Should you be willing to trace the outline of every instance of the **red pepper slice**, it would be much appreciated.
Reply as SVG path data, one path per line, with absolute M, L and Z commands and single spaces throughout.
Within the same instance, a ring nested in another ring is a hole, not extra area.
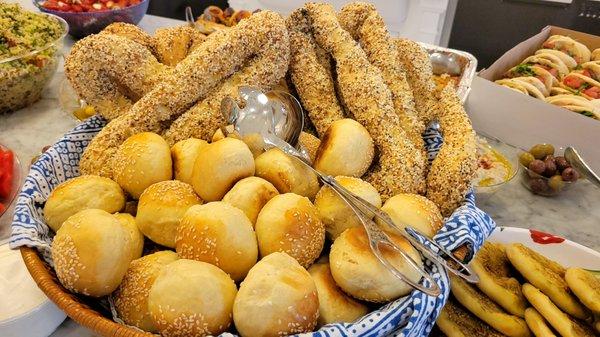
M 565 239 L 551 234 L 532 229 L 529 229 L 530 233 L 530 235 L 533 241 L 540 244 L 544 244 L 561 243 L 565 241 Z

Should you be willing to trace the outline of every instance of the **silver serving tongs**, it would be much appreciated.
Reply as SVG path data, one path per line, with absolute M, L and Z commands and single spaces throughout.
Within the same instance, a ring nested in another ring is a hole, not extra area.
M 433 296 L 437 296 L 442 292 L 434 279 L 405 252 L 393 242 L 390 237 L 371 219 L 375 216 L 406 239 L 427 258 L 442 266 L 450 272 L 472 283 L 479 281 L 478 277 L 472 270 L 435 241 L 431 240 L 410 225 L 403 230 L 396 225 L 386 213 L 381 211 L 365 200 L 354 194 L 342 186 L 332 177 L 322 173 L 311 166 L 311 162 L 305 151 L 298 150 L 283 139 L 297 139 L 302 129 L 303 121 L 303 114 L 299 102 L 292 96 L 283 92 L 271 92 L 264 94 L 260 89 L 241 85 L 239 89 L 240 96 L 245 102 L 245 106 L 242 110 L 233 98 L 225 98 L 222 103 L 221 108 L 223 115 L 229 123 L 234 125 L 235 130 L 241 137 L 259 134 L 264 142 L 264 150 L 276 147 L 285 153 L 297 159 L 318 176 L 322 182 L 332 188 L 357 216 L 367 232 L 371 249 L 380 262 L 394 275 L 414 288 Z M 399 253 L 426 281 L 422 282 L 414 282 L 397 269 L 384 255 L 381 250 L 382 245 Z M 418 234 L 438 251 L 433 250 L 418 241 L 410 231 Z M 443 257 L 451 259 L 460 268 L 453 268 Z M 223 127 L 223 133 L 228 131 Z

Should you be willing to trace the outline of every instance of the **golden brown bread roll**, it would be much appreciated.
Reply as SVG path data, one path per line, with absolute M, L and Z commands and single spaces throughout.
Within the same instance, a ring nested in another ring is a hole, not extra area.
M 113 295 L 115 308 L 119 316 L 126 324 L 135 326 L 143 330 L 155 333 L 159 331 L 153 322 L 148 307 L 148 295 L 151 287 L 165 265 L 175 261 L 179 258 L 175 252 L 169 251 L 160 251 L 132 261 L 120 285 Z
M 351 119 L 341 119 L 332 123 L 323 137 L 317 152 L 314 167 L 318 170 L 329 175 L 336 176 L 341 175 L 345 176 L 360 177 L 365 173 L 372 163 L 374 155 L 374 143 L 368 131 L 359 123 Z
M 387 302 L 409 293 L 412 289 L 408 284 L 394 276 L 376 257 L 370 249 L 367 235 L 363 227 L 354 227 L 346 230 L 336 239 L 331 248 L 329 257 L 332 276 L 341 289 L 355 298 L 378 303 Z M 405 275 L 415 282 L 419 281 L 421 275 L 407 263 L 401 255 L 386 247 L 381 249 L 384 256 L 398 269 Z M 422 267 L 422 261 L 419 254 L 410 243 L 403 238 L 390 232 L 386 232 L 391 240 L 400 247 Z
M 192 183 L 192 174 L 195 161 L 202 147 L 208 145 L 207 141 L 195 138 L 190 138 L 178 142 L 170 148 L 173 162 L 174 174 L 174 179 L 190 184 Z
M 316 287 L 308 272 L 293 258 L 284 253 L 277 252 L 269 255 L 260 260 L 250 271 L 241 285 L 233 307 L 233 316 L 236 328 L 242 337 L 265 336 L 279 336 L 312 331 L 316 325 L 319 314 L 319 304 Z
M 114 168 L 113 172 L 115 181 L 126 191 L 131 194 L 133 198 L 138 199 L 144 190 L 149 186 L 157 182 L 168 180 L 172 179 L 172 165 L 171 154 L 169 146 L 163 138 L 157 134 L 149 132 L 142 132 L 129 137 L 118 149 L 113 160 Z
M 406 224 L 410 225 L 424 234 L 431 239 L 436 234 L 438 230 L 442 228 L 444 224 L 443 218 L 437 206 L 431 201 L 425 197 L 420 195 L 412 194 L 398 194 L 387 200 L 380 209 L 388 214 L 396 226 L 403 230 Z M 387 226 L 381 220 L 377 219 L 378 225 L 385 227 Z
M 260 177 L 270 182 L 277 188 L 280 193 L 293 193 L 313 199 L 319 189 L 319 183 L 316 175 L 296 159 L 287 155 L 277 148 L 273 148 L 256 157 L 256 176 Z
M 259 212 L 270 199 L 279 194 L 277 190 L 270 182 L 258 177 L 247 177 L 237 182 L 227 194 L 223 197 L 223 201 L 242 210 L 254 226 Z
M 132 244 L 131 243 L 132 250 L 131 252 L 132 256 L 132 260 L 140 258 L 142 255 L 144 244 L 144 236 L 137 226 L 135 218 L 131 214 L 125 213 L 116 213 L 114 215 L 129 232 L 131 236 Z
M 189 208 L 183 217 L 177 230 L 176 245 L 176 251 L 183 258 L 196 260 L 210 263 L 220 268 L 230 275 L 235 281 L 241 281 L 256 262 L 258 254 L 256 236 L 252 228 L 252 224 L 241 210 L 223 202 L 212 202 L 204 205 L 200 205 Z
M 133 247 L 130 233 L 116 217 L 102 210 L 96 209 L 87 209 L 79 212 L 68 218 L 57 232 L 52 245 L 52 256 L 57 276 L 63 286 L 70 291 L 81 294 L 96 297 L 108 295 L 118 287 L 131 261 Z
M 94 175 L 83 175 L 64 182 L 57 186 L 50 194 L 44 206 L 44 217 L 47 224 L 50 228 L 56 232 L 67 218 L 84 209 L 101 209 L 111 213 L 117 212 L 121 210 L 125 203 L 125 196 L 119 185 L 110 179 Z
M 202 200 L 195 193 L 191 185 L 175 180 L 170 180 L 154 184 L 147 188 L 141 196 L 138 204 L 136 222 L 139 228 L 148 238 L 157 243 L 167 247 L 174 248 L 177 228 L 181 219 L 190 206 L 201 204 Z
M 329 187 L 323 186 L 317 194 L 315 198 L 315 206 L 319 212 L 320 217 L 325 226 L 326 232 L 329 239 L 334 240 L 347 228 L 358 227 L 362 226 L 359 219 L 346 203 Z M 364 199 L 379 209 L 382 203 L 380 195 L 372 185 L 358 178 L 342 176 L 338 176 L 334 179 L 351 192 Z
M 199 153 L 194 166 L 192 177 L 192 184 L 194 189 L 203 200 L 208 201 L 214 201 L 221 200 L 228 190 L 239 180 L 246 177 L 254 175 L 255 170 L 254 157 L 246 144 L 240 140 L 228 137 L 203 147 Z
M 159 274 L 151 288 L 148 297 L 148 309 L 161 335 L 165 337 L 179 337 L 217 335 L 227 330 L 232 322 L 232 308 L 237 292 L 236 285 L 227 274 L 215 266 L 204 262 L 182 259 L 167 264 Z
M 275 252 L 285 252 L 294 258 L 305 268 L 311 265 L 319 256 L 323 248 L 325 236 L 324 226 L 319 218 L 317 210 L 307 198 L 293 193 L 286 193 L 274 197 L 263 207 L 258 216 L 255 227 L 260 253 L 263 257 Z
M 312 265 L 308 270 L 314 282 L 317 289 L 319 302 L 319 311 L 318 326 L 322 326 L 327 324 L 334 323 L 346 322 L 350 323 L 367 314 L 369 310 L 367 306 L 355 300 L 342 291 L 335 282 L 332 276 L 328 262 L 320 263 L 320 262 Z

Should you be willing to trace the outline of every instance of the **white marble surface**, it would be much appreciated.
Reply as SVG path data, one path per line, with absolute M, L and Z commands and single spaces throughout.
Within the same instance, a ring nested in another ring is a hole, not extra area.
M 600 190 L 585 181 L 579 183 L 571 190 L 556 198 L 547 198 L 534 195 L 521 186 L 517 177 L 505 187 L 487 199 L 478 202 L 479 206 L 490 214 L 499 225 L 538 229 L 568 238 L 600 252 Z M 15 150 L 24 165 L 23 172 L 27 171 L 26 167 L 32 157 L 39 153 L 42 147 L 51 144 L 76 124 L 75 120 L 60 109 L 57 98 L 59 85 L 65 77 L 60 69 L 48 89 L 44 93 L 42 100 L 30 107 L 8 115 L 0 115 L 0 142 Z M 55 337 L 82 336 L 94 336 L 92 332 L 67 319 L 51 336 Z M 176 25 L 177 21 L 158 17 L 146 16 L 140 24 L 146 30 L 152 32 L 158 27 Z M 7 230 L 8 222 L 4 216 L 0 221 L 0 235 Z M 471 115 L 479 111 L 470 111 Z

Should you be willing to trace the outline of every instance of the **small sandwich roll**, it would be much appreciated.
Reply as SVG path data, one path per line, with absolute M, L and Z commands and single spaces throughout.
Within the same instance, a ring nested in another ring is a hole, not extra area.
M 308 268 L 320 255 L 324 245 L 325 237 L 325 229 L 317 210 L 308 198 L 292 193 L 286 193 L 274 197 L 268 201 L 260 212 L 257 219 L 255 228 L 261 257 L 266 256 L 274 252 L 284 252 L 296 259 L 303 267 Z
M 524 283 L 522 289 L 523 293 L 529 302 L 544 319 L 563 337 L 591 337 L 596 335 L 592 329 L 580 323 L 559 309 L 552 300 L 538 289 L 529 283 Z
M 319 301 L 315 284 L 309 273 L 293 258 L 285 253 L 276 252 L 262 258 L 250 271 L 241 285 L 233 307 L 233 317 L 237 331 L 243 337 L 276 336 L 282 336 L 313 331 L 316 325 L 319 314 Z
M 243 141 L 228 137 L 210 144 L 201 149 L 195 162 L 192 177 L 192 185 L 194 189 L 203 200 L 208 201 L 214 201 L 221 200 L 222 198 L 238 180 L 249 176 L 253 176 L 255 172 L 255 167 L 254 156 L 248 147 Z
M 381 208 L 381 210 L 388 214 L 395 225 L 403 231 L 405 226 L 409 225 L 431 238 L 436 234 L 438 230 L 442 228 L 444 224 L 443 218 L 437 206 L 431 201 L 424 196 L 413 194 L 399 194 L 387 200 Z M 377 224 L 383 228 L 387 227 L 380 219 L 376 219 Z
M 318 170 L 324 173 L 332 176 L 336 176 L 340 175 L 344 176 L 361 177 L 367 170 L 370 166 L 373 160 L 375 147 L 373 141 L 367 129 L 353 119 L 341 119 L 332 123 L 323 137 L 317 152 L 314 167 Z
M 534 64 L 528 64 L 522 63 L 512 68 L 506 73 L 506 77 L 510 78 L 523 77 L 533 76 L 542 82 L 549 92 L 553 87 L 558 85 L 558 81 L 549 71 L 538 65 Z
M 195 205 L 201 204 L 202 200 L 196 195 L 191 185 L 175 180 L 171 180 L 154 184 L 147 188 L 140 197 L 137 210 L 136 222 L 140 230 L 151 240 L 161 245 L 171 248 L 175 248 L 175 240 L 177 232 L 177 228 L 181 219 L 189 208 Z
M 569 70 L 568 68 L 561 59 L 551 54 L 543 53 L 544 54 L 533 55 L 528 57 L 521 62 L 523 63 L 528 64 L 538 64 L 548 69 L 554 69 L 558 76 L 556 77 L 561 78 L 567 74 L 568 74 Z
M 157 333 L 158 329 L 154 323 L 148 309 L 148 297 L 150 289 L 164 266 L 179 259 L 178 255 L 174 252 L 170 251 L 160 251 L 132 261 L 119 287 L 113 294 L 113 298 L 116 310 L 119 316 L 126 324 L 135 326 L 147 332 Z
M 586 73 L 581 73 L 576 71 L 572 72 L 561 81 L 560 86 L 566 89 L 574 91 L 578 93 L 582 96 L 590 100 L 600 98 L 600 82 L 596 80 L 589 76 L 586 76 L 586 74 L 590 75 L 586 68 Z
M 550 97 L 560 95 L 572 95 L 576 96 L 574 92 L 570 90 L 563 88 L 559 86 L 555 86 L 550 89 Z
M 54 231 L 58 231 L 66 219 L 84 209 L 102 209 L 109 213 L 114 213 L 122 210 L 125 204 L 125 195 L 120 186 L 112 180 L 107 178 L 94 175 L 83 175 L 64 182 L 57 186 L 50 194 L 44 206 L 44 218 L 48 226 Z
M 233 280 L 242 281 L 250 269 L 257 261 L 258 251 L 256 237 L 251 223 L 241 210 L 223 202 L 212 202 L 204 205 L 197 205 L 189 208 L 183 217 L 177 230 L 176 245 L 176 251 L 183 258 L 206 262 L 215 265 L 230 275 Z
M 535 86 L 523 81 L 517 81 L 513 79 L 503 79 L 499 80 L 496 80 L 495 83 L 514 89 L 518 90 L 520 92 L 525 93 L 535 98 L 544 99 L 545 96 Z
M 361 317 L 367 314 L 369 310 L 367 306 L 355 300 L 342 291 L 337 285 L 331 274 L 330 268 L 328 262 L 320 262 L 312 265 L 308 270 L 317 288 L 319 304 L 319 311 L 318 326 L 334 323 L 350 323 L 355 321 Z
M 563 94 L 551 96 L 546 98 L 545 101 L 549 103 L 561 106 L 568 105 L 578 105 L 586 108 L 593 109 L 594 107 L 589 100 L 581 96 L 576 95 L 572 94 Z
M 51 251 L 57 277 L 63 286 L 68 290 L 76 293 L 94 297 L 100 297 L 112 293 L 120 284 L 132 259 L 133 244 L 129 230 L 113 215 L 102 210 L 96 209 L 85 209 L 68 218 L 57 232 L 52 243 Z
M 408 294 L 412 289 L 408 284 L 394 276 L 377 258 L 370 249 L 369 242 L 366 232 L 361 226 L 345 230 L 333 243 L 329 256 L 331 272 L 334 279 L 338 285 L 343 291 L 357 299 L 378 303 L 387 302 Z M 411 267 L 401 255 L 388 249 L 384 249 L 383 253 L 392 264 L 406 276 L 415 282 L 419 281 L 420 275 L 415 269 Z M 407 253 L 422 268 L 422 261 L 419 254 L 410 243 L 400 236 L 390 232 L 386 232 L 392 241 Z
M 194 138 L 190 138 L 178 142 L 171 147 L 171 154 L 173 162 L 174 175 L 174 179 L 190 184 L 192 183 L 192 175 L 195 162 L 201 149 L 208 144 L 206 141 Z
M 566 53 L 558 50 L 543 48 L 543 49 L 536 50 L 535 55 L 545 54 L 549 54 L 553 55 L 557 57 L 570 69 L 577 67 L 577 61 L 572 57 Z
M 539 90 L 540 93 L 545 97 L 549 95 L 549 91 L 541 80 L 536 77 L 531 76 L 527 76 L 525 77 L 519 77 L 513 78 L 514 81 L 523 82 L 525 82 L 531 85 L 535 86 L 535 88 Z
M 190 337 L 218 335 L 227 330 L 231 324 L 232 320 L 233 303 L 237 293 L 237 289 L 235 283 L 224 271 L 209 263 L 184 259 L 180 259 L 164 266 L 150 289 L 148 296 L 148 310 L 162 337 Z
M 361 222 L 349 206 L 328 186 L 323 186 L 316 196 L 314 204 L 325 227 L 328 238 L 333 241 L 347 228 L 358 227 L 362 226 Z M 336 181 L 351 192 L 367 201 L 377 208 L 380 208 L 382 204 L 381 197 L 375 188 L 370 184 L 358 178 L 341 176 L 336 176 Z
M 591 52 L 586 46 L 579 42 L 567 36 L 559 35 L 550 36 L 544 43 L 543 46 L 545 48 L 561 50 L 562 51 L 573 57 L 578 64 L 584 63 L 590 61 L 591 56 Z
M 143 132 L 133 135 L 126 140 L 118 148 L 114 158 L 112 160 L 114 167 L 113 171 L 114 179 L 124 190 L 131 194 L 133 198 L 138 199 L 144 190 L 151 185 L 158 182 L 172 179 L 172 163 L 170 147 L 164 139 L 157 134 L 150 132 Z
M 591 55 L 591 60 L 596 61 L 600 61 L 600 48 L 598 48 L 594 50 Z
M 270 182 L 258 177 L 247 177 L 237 182 L 227 194 L 223 197 L 222 201 L 227 203 L 243 211 L 253 225 L 255 224 L 259 213 L 266 203 L 275 196 L 279 194 L 277 189 Z

